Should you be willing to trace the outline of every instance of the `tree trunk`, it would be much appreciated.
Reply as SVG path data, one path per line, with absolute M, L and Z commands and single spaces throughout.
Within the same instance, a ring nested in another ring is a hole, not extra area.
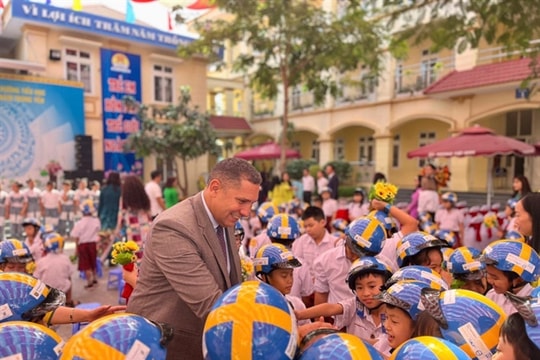
M 187 166 L 185 158 L 181 158 L 182 167 L 183 171 L 183 181 L 180 181 L 180 175 L 178 167 L 176 167 L 176 173 L 178 181 L 178 186 L 181 192 L 182 196 L 182 200 L 186 198 L 187 198 L 188 181 L 187 172 Z
M 286 68 L 282 68 L 281 74 L 282 78 L 284 96 L 282 124 L 280 143 L 280 165 L 279 167 L 281 175 L 285 171 L 286 163 L 286 153 L 288 142 L 287 138 L 288 122 L 288 116 L 289 108 L 288 110 L 289 100 L 289 85 L 287 72 Z

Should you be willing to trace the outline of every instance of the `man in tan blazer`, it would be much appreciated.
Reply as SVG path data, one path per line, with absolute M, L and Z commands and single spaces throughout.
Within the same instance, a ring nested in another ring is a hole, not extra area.
M 238 219 L 249 215 L 252 203 L 257 200 L 261 177 L 255 168 L 244 160 L 234 158 L 224 160 L 217 164 L 210 173 L 206 188 L 201 192 L 163 212 L 154 221 L 149 239 L 146 245 L 137 283 L 128 305 L 127 311 L 141 315 L 151 320 L 171 324 L 175 330 L 174 337 L 167 347 L 167 359 L 202 359 L 202 335 L 205 320 L 212 306 L 220 295 L 229 288 L 241 281 L 240 260 L 234 244 L 233 226 Z M 225 242 L 220 241 L 216 229 L 219 225 L 226 231 Z

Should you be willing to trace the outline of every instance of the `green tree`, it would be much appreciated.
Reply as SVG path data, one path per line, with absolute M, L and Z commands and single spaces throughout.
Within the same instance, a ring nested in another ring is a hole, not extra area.
M 126 149 L 133 151 L 139 156 L 143 157 L 153 155 L 163 158 L 175 164 L 179 159 L 183 172 L 182 182 L 180 176 L 179 169 L 175 166 L 179 187 L 183 197 L 187 196 L 188 183 L 187 162 L 206 154 L 217 155 L 216 134 L 209 121 L 209 115 L 200 111 L 197 106 L 192 107 L 190 90 L 186 87 L 182 87 L 180 92 L 180 96 L 177 104 L 158 109 L 136 104 L 133 99 L 129 98 L 125 100 L 127 106 L 139 106 L 138 116 L 141 122 L 141 129 L 129 136 L 126 142 Z
M 431 51 L 436 52 L 443 48 L 455 49 L 459 52 L 465 51 L 468 47 L 477 48 L 483 40 L 490 45 L 501 47 L 510 54 L 521 54 L 532 58 L 530 79 L 538 77 L 538 71 L 536 64 L 540 49 L 540 42 L 533 40 L 538 40 L 540 34 L 538 24 L 540 24 L 540 0 L 518 0 L 504 1 L 482 0 L 422 0 L 405 2 L 401 0 L 369 0 L 374 20 L 384 23 L 388 29 L 393 29 L 395 41 L 414 39 L 413 43 L 419 43 L 427 39 L 431 40 L 432 45 Z
M 315 103 L 321 103 L 328 93 L 336 97 L 339 93 L 339 81 L 337 74 L 356 69 L 360 63 L 365 65 L 375 73 L 379 70 L 380 50 L 383 39 L 381 28 L 367 19 L 365 11 L 359 6 L 350 7 L 339 17 L 322 9 L 317 1 L 261 0 L 244 0 L 240 1 L 216 0 L 216 5 L 229 14 L 226 19 L 214 20 L 203 20 L 196 23 L 196 29 L 200 36 L 198 40 L 178 50 L 181 57 L 188 57 L 199 54 L 209 57 L 211 61 L 220 62 L 217 49 L 225 45 L 233 46 L 243 42 L 249 50 L 243 52 L 232 60 L 232 70 L 246 75 L 249 79 L 252 89 L 266 98 L 275 99 L 279 93 L 283 92 L 283 111 L 280 141 L 282 149 L 281 158 L 281 172 L 285 166 L 285 152 L 288 141 L 287 132 L 289 128 L 288 109 L 291 87 L 300 86 L 314 94 Z M 388 44 L 385 49 L 391 48 Z

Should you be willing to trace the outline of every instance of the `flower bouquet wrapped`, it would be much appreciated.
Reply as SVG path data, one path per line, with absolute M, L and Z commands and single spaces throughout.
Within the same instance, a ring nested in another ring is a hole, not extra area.
M 495 228 L 499 226 L 497 215 L 493 213 L 486 215 L 483 220 L 484 225 L 488 228 Z
M 248 258 L 241 258 L 241 263 L 242 281 L 246 281 L 251 280 L 253 276 L 254 268 L 252 261 Z
M 392 205 L 398 192 L 398 188 L 394 185 L 390 183 L 382 181 L 378 181 L 378 182 L 371 186 L 368 197 L 370 201 L 375 199 L 386 202 Z
M 125 270 L 130 272 L 134 270 L 134 265 L 138 258 L 135 253 L 139 251 L 139 246 L 132 240 L 124 242 L 117 242 L 113 244 L 113 249 L 111 254 L 112 258 L 111 263 L 115 264 L 122 265 Z M 132 286 L 126 283 L 123 290 L 121 297 L 127 300 L 130 296 L 133 290 Z

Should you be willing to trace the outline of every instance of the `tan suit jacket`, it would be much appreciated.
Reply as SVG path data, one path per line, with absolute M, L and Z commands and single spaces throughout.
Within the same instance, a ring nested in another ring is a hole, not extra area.
M 234 243 L 233 228 L 227 228 L 228 253 L 230 261 L 230 275 L 227 269 L 227 264 L 211 221 L 206 212 L 202 200 L 202 193 L 198 193 L 162 213 L 154 220 L 149 238 L 144 250 L 144 254 L 137 284 L 129 301 L 127 311 L 141 315 L 151 320 L 168 323 L 175 327 L 175 335 L 167 349 L 167 359 L 202 359 L 202 334 L 205 320 L 213 304 L 224 291 L 241 281 L 240 259 Z

